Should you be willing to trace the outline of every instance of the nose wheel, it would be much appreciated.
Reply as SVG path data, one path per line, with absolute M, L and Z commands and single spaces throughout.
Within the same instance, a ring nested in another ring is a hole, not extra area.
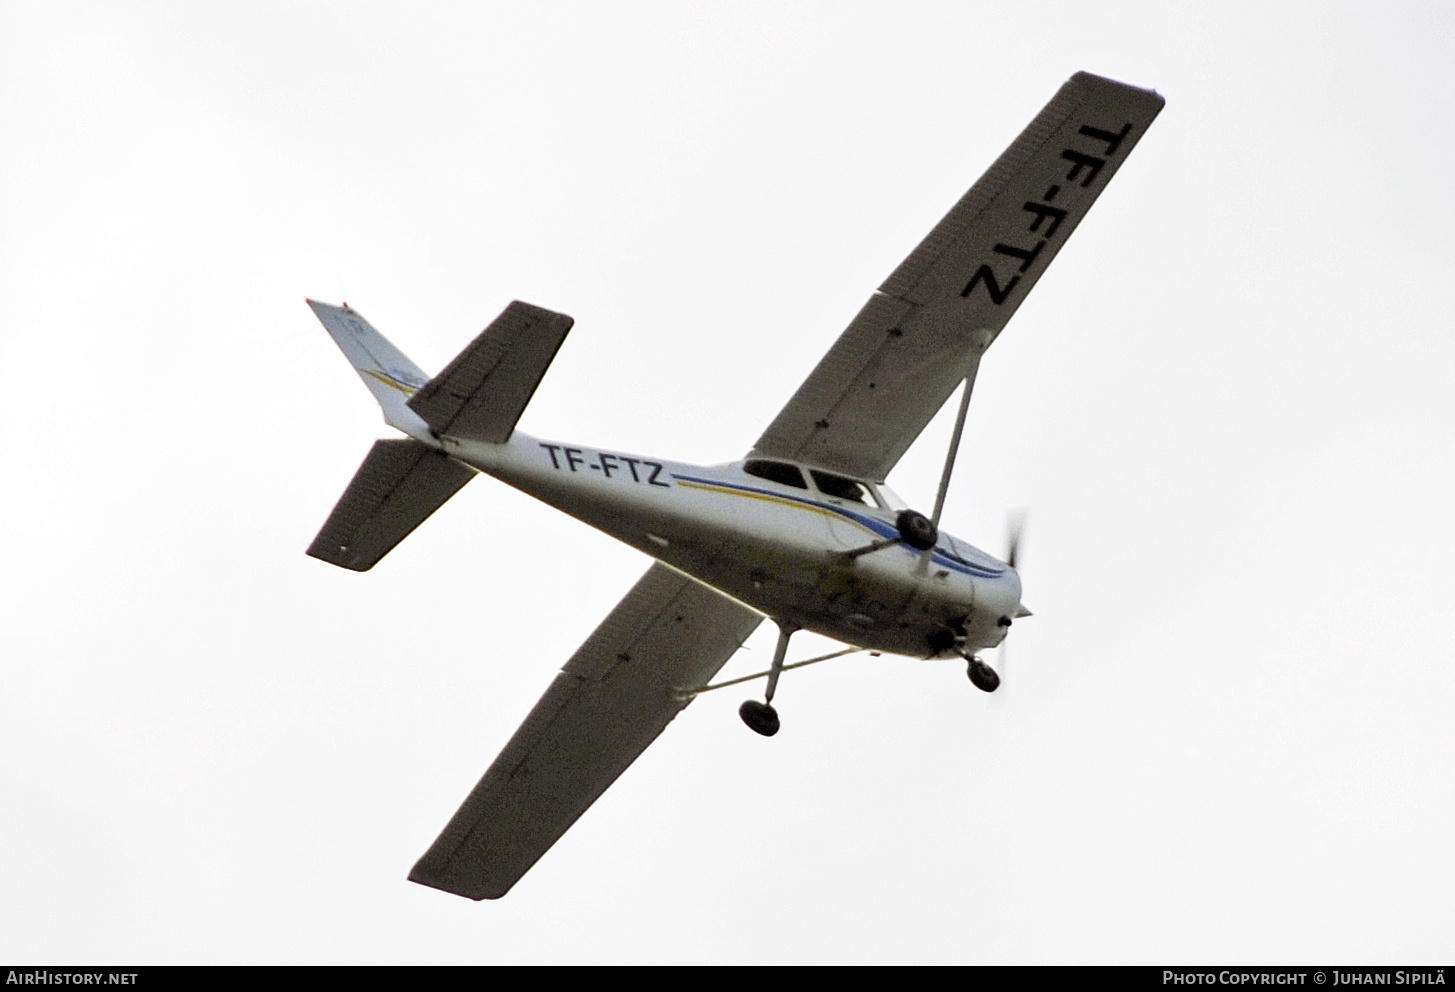
M 975 687 L 987 693 L 996 691 L 1000 684 L 1000 677 L 992 668 L 976 657 L 970 657 L 968 661 L 967 676 Z

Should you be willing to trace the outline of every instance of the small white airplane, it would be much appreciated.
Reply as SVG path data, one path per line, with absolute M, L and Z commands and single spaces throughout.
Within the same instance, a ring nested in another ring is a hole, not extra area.
M 703 466 L 531 437 L 515 425 L 574 321 L 565 315 L 514 302 L 438 376 L 428 377 L 350 307 L 308 303 L 383 408 L 385 421 L 408 437 L 377 441 L 307 553 L 344 568 L 367 571 L 477 473 L 491 475 L 612 535 L 656 561 L 570 660 L 410 875 L 412 881 L 475 899 L 502 897 L 689 703 L 767 616 L 780 629 L 771 668 L 763 701 L 745 701 L 739 714 L 752 730 L 771 737 L 780 727 L 772 702 L 793 632 L 806 629 L 862 650 L 967 661 L 970 681 L 989 693 L 1000 678 L 976 653 L 1000 644 L 1023 609 L 1014 531 L 1004 563 L 939 529 L 939 520 L 979 360 L 1164 105 L 1158 94 L 1080 72 L 1074 76 L 871 298 L 743 460 Z M 959 413 L 931 515 L 908 509 L 883 480 L 957 386 L 963 383 Z

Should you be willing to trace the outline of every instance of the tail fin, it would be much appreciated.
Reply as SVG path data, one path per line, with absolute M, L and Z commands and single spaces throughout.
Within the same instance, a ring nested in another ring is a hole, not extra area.
M 430 378 L 348 305 L 338 307 L 311 300 L 306 301 L 382 407 L 385 421 L 411 438 L 377 441 L 308 550 L 308 555 L 354 571 L 367 571 L 475 475 L 475 471 L 443 454 L 425 421 L 406 404 Z
M 572 324 L 572 318 L 516 301 L 512 304 L 433 381 L 350 308 L 306 301 L 383 408 L 385 421 L 411 438 L 377 441 L 307 552 L 311 556 L 354 571 L 367 571 L 474 476 L 475 470 L 442 453 L 440 435 L 497 443 L 505 443 Z
M 426 443 L 435 444 L 427 423 L 407 405 L 416 392 L 423 388 L 430 378 L 379 333 L 356 311 L 345 305 L 338 307 L 312 300 L 306 300 L 310 307 L 382 407 L 386 423 Z

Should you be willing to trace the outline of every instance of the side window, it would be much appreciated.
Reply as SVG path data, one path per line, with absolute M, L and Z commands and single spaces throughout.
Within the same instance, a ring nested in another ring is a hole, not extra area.
M 884 508 L 897 511 L 911 508 L 908 503 L 888 486 L 880 483 L 877 487 L 880 503 Z
M 792 487 L 806 490 L 808 487 L 800 469 L 794 465 L 760 459 L 753 459 L 744 463 L 744 470 L 747 474 Z
M 867 486 L 855 480 L 825 472 L 809 470 L 819 490 L 827 496 L 854 501 L 869 506 L 876 505 Z

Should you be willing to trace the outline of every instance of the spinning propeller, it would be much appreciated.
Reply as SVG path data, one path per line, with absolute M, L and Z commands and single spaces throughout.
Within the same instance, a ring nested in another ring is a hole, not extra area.
M 1004 561 L 1013 569 L 1017 568 L 1017 562 L 1020 545 L 1023 537 L 1026 517 L 1026 513 L 1023 509 L 1009 512 L 1007 520 L 1007 549 Z
M 995 668 L 991 668 L 963 644 L 964 637 L 957 639 L 957 646 L 967 661 L 967 676 L 976 687 L 986 692 L 995 692 L 999 687 L 1007 666 L 1006 644 L 1008 636 L 1008 629 L 1014 618 L 1003 615 L 998 622 L 1006 630 L 1000 642 Z M 1013 511 L 1007 518 L 1007 548 L 1004 561 L 1015 570 L 1024 529 L 1025 511 Z M 1015 618 L 1031 615 L 1023 606 L 1018 606 Z
M 1007 542 L 1004 560 L 1012 569 L 1016 569 L 1025 526 L 1026 513 L 1023 509 L 1009 512 L 1007 519 Z M 1002 678 L 1006 676 L 1008 668 L 1008 656 L 1007 652 L 1008 634 L 1007 630 L 1007 638 L 1002 640 L 997 650 L 997 658 L 995 669 Z M 1017 612 L 1016 618 L 1029 616 L 1030 612 L 1022 605 Z

